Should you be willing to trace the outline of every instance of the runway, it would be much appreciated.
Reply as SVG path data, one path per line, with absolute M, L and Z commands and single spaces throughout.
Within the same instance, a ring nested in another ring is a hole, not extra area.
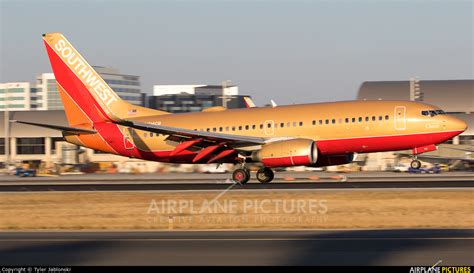
M 266 184 L 252 183 L 242 185 L 229 182 L 225 183 L 204 183 L 200 182 L 196 183 L 155 183 L 145 182 L 141 183 L 137 182 L 133 183 L 85 183 L 63 184 L 54 183 L 46 184 L 24 184 L 0 184 L 0 192 L 33 192 L 56 191 L 162 191 L 221 190 L 225 190 L 231 188 L 231 190 L 256 190 L 260 189 L 275 190 L 304 189 L 399 189 L 406 188 L 419 189 L 442 188 L 474 188 L 474 182 L 469 180 L 461 181 L 451 181 L 415 181 L 393 182 L 289 182 L 279 182 Z
M 474 261 L 472 254 L 474 247 L 474 230 L 408 229 L 398 230 L 327 230 L 305 231 L 241 231 L 135 232 L 8 232 L 0 233 L 0 264 L 7 265 L 182 265 L 412 265 L 430 266 L 440 261 L 439 265 L 472 265 Z

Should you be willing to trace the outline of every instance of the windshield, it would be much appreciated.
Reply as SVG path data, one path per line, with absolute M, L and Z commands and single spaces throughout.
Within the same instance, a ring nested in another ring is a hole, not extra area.
M 421 113 L 423 116 L 430 116 L 432 117 L 438 115 L 443 115 L 447 113 L 442 110 L 425 110 L 421 111 Z

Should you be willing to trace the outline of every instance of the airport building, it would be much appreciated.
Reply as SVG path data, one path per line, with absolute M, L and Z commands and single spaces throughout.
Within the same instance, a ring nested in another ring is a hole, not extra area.
M 232 85 L 227 86 L 217 85 L 155 85 L 153 89 L 153 96 L 148 96 L 148 107 L 173 113 L 194 112 L 199 112 L 206 108 L 216 106 L 224 106 L 229 109 L 236 108 L 242 108 L 246 107 L 244 100 L 244 96 L 239 94 L 238 86 Z
M 170 95 L 185 94 L 199 94 L 216 95 L 220 95 L 233 96 L 238 95 L 239 91 L 238 86 L 234 85 L 211 85 L 196 84 L 192 85 L 153 85 L 153 95 L 156 96 Z
M 60 96 L 58 91 L 56 82 L 55 77 L 53 73 L 43 73 L 36 76 L 36 85 L 35 92 L 31 92 L 31 99 L 32 103 L 31 108 L 33 110 L 59 110 L 63 109 L 63 107 Z
M 31 109 L 31 102 L 30 100 L 31 94 L 35 92 L 35 88 L 31 86 L 30 82 L 11 82 L 9 83 L 0 83 L 0 111 L 6 111 L 4 110 L 13 111 L 23 111 Z
M 0 111 L 4 111 L 7 106 L 9 111 L 42 110 L 60 110 L 64 109 L 57 87 L 55 77 L 53 73 L 42 73 L 36 76 L 36 82 L 32 84 L 28 82 L 22 82 L 0 83 Z M 122 99 L 126 100 L 135 105 L 143 105 L 144 100 L 140 87 L 140 76 L 120 74 L 118 69 L 98 66 L 93 67 L 109 85 Z
M 93 66 L 94 69 L 104 80 L 117 94 L 121 98 L 133 104 L 138 105 L 142 105 L 142 97 L 140 83 L 140 77 L 135 75 L 121 74 L 119 70 L 111 67 Z

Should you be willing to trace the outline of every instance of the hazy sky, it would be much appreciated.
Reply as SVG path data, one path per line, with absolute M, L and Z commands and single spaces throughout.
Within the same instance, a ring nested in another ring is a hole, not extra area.
M 179 1 L 1 1 L 1 31 L 0 82 L 13 81 L 33 81 L 36 74 L 51 71 L 40 35 L 46 32 L 62 32 L 90 64 L 117 67 L 121 72 L 142 76 L 142 91 L 150 93 L 153 84 L 220 84 L 222 80 L 230 80 L 240 86 L 241 94 L 252 94 L 257 104 L 268 103 L 271 98 L 279 104 L 354 99 L 361 82 L 368 80 L 406 80 L 414 75 L 423 79 L 460 79 L 473 78 L 473 43 L 473 1 L 287 1 Z

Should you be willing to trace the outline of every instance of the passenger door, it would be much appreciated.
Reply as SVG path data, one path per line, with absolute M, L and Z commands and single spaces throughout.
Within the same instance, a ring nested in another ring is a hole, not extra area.
M 264 123 L 264 129 L 265 135 L 270 136 L 274 135 L 274 130 L 275 124 L 273 120 L 266 120 Z
M 406 107 L 404 106 L 396 106 L 394 110 L 394 120 L 395 130 L 405 130 L 406 128 Z

